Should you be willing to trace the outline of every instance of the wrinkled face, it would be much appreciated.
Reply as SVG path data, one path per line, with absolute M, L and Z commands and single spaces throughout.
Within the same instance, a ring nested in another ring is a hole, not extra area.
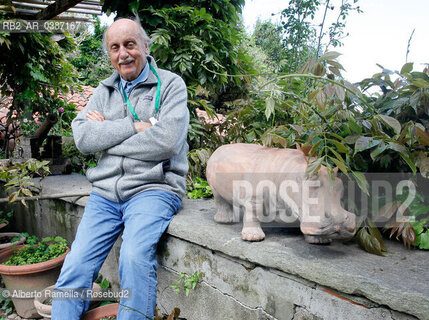
M 342 208 L 341 203 L 341 199 L 343 191 L 343 185 L 340 179 L 336 178 L 332 187 L 329 185 L 331 184 L 326 175 L 320 175 L 317 179 L 318 187 L 310 188 L 309 197 L 315 200 L 315 203 L 308 206 L 310 218 L 301 220 L 301 231 L 305 234 L 315 236 L 321 236 L 332 239 L 341 239 L 348 238 L 354 235 L 356 226 L 356 218 L 354 214 Z M 313 218 L 318 218 L 315 220 L 311 219 Z
M 131 81 L 136 79 L 146 64 L 146 56 L 148 53 L 148 49 L 147 44 L 143 43 L 141 32 L 138 25 L 134 21 L 127 19 L 120 19 L 122 20 L 115 21 L 109 28 L 106 34 L 106 43 L 109 56 L 113 66 L 126 81 Z

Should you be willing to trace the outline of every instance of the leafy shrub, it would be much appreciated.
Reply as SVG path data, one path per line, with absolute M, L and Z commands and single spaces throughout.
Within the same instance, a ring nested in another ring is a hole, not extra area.
M 14 211 L 13 209 L 12 209 L 7 212 L 0 210 L 0 223 L 8 223 L 11 219 L 13 215 Z
M 186 195 L 191 199 L 197 199 L 208 198 L 213 196 L 213 193 L 207 181 L 204 179 L 198 177 L 194 177 L 192 181 L 188 184 L 186 192 Z
M 10 259 L 3 264 L 8 265 L 16 265 L 14 266 L 33 264 L 42 262 L 50 260 L 56 258 L 65 253 L 68 248 L 66 240 L 59 236 L 54 237 L 48 237 L 43 239 L 39 242 L 33 245 L 26 245 L 22 248 L 18 250 L 8 258 Z
M 334 179 L 336 166 L 348 179 L 354 179 L 362 190 L 370 196 L 371 191 L 365 177 L 365 172 L 405 172 L 420 173 L 425 177 L 429 177 L 429 135 L 426 130 L 429 119 L 429 82 L 428 69 L 424 72 L 413 72 L 411 63 L 404 65 L 399 72 L 393 72 L 385 69 L 371 78 L 364 80 L 356 86 L 341 77 L 343 68 L 337 60 L 339 54 L 335 52 L 328 52 L 318 59 L 314 58 L 309 60 L 298 74 L 279 74 L 260 76 L 251 91 L 249 99 L 232 101 L 233 109 L 226 114 L 226 121 L 219 125 L 219 130 L 205 131 L 204 144 L 211 152 L 218 146 L 213 142 L 230 143 L 242 142 L 263 144 L 272 147 L 296 147 L 298 144 L 309 157 L 307 171 L 308 176 L 316 174 L 322 165 L 327 166 L 329 178 Z M 408 228 L 398 226 L 394 231 L 411 237 L 404 242 L 423 247 L 426 237 L 427 221 L 422 217 L 418 222 L 408 225 Z M 382 253 L 382 242 L 380 234 L 368 219 L 361 225 L 362 229 L 358 234 L 359 241 L 374 252 Z M 381 93 L 368 93 L 368 89 L 381 88 Z M 198 174 L 204 172 L 204 167 L 193 173 Z M 416 241 L 411 240 L 414 231 Z
M 102 46 L 103 36 L 106 26 L 102 26 L 99 18 L 97 17 L 94 24 L 94 34 L 79 35 L 78 37 L 83 39 L 79 42 L 78 49 L 67 58 L 76 69 L 79 75 L 79 79 L 83 84 L 97 87 L 100 81 L 110 76 L 114 69 L 110 62 L 108 55 L 104 51 Z
M 6 97 L 12 97 L 7 120 L 8 125 L 13 122 L 18 126 L 26 119 L 31 119 L 36 114 L 43 115 L 53 112 L 64 105 L 63 96 L 68 93 L 71 88 L 76 86 L 74 67 L 65 59 L 65 52 L 74 50 L 75 44 L 71 38 L 67 36 L 57 41 L 53 40 L 49 34 L 37 33 L 12 33 L 2 32 L 0 36 L 0 84 L 0 95 Z M 0 19 L 8 19 L 8 15 L 0 12 Z M 10 155 L 7 142 L 5 148 L 6 158 Z M 19 135 L 19 130 L 14 130 L 15 138 Z
M 73 139 L 69 138 L 64 140 L 62 147 L 63 149 L 63 157 L 70 160 L 72 164 L 72 172 L 80 173 L 81 174 L 85 174 L 88 168 L 95 167 L 97 164 L 98 154 L 91 154 L 85 155 L 78 150 Z
M 36 174 L 42 176 L 46 176 L 49 172 L 49 168 L 47 167 L 48 161 L 39 161 L 35 159 L 30 159 L 23 163 L 17 163 L 7 166 L 0 166 L 0 181 L 5 182 L 6 192 L 10 190 L 14 191 L 9 195 L 9 202 L 13 202 L 17 200 L 19 196 L 25 196 L 32 197 L 33 195 L 31 189 L 37 187 L 31 179 L 32 176 Z M 26 205 L 25 198 L 21 198 L 22 205 Z

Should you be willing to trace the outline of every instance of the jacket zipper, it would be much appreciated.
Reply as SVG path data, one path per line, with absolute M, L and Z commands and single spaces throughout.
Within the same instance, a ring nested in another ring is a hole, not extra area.
M 120 167 L 121 169 L 121 174 L 118 178 L 115 183 L 115 192 L 116 196 L 120 203 L 121 201 L 122 203 L 122 198 L 120 197 L 118 189 L 118 185 L 119 179 L 120 179 L 124 176 L 125 172 L 123 165 L 124 159 L 126 157 L 122 156 L 121 157 Z M 124 116 L 127 117 L 127 107 L 121 92 L 117 88 L 113 88 L 118 91 L 122 98 L 124 107 Z
M 119 194 L 118 188 L 118 184 L 119 180 L 120 179 L 124 176 L 125 172 L 123 165 L 124 159 L 126 157 L 122 156 L 121 155 L 121 160 L 120 164 L 121 170 L 121 174 L 118 178 L 115 183 L 115 192 L 117 199 L 121 202 L 123 201 Z M 128 116 L 127 111 L 127 106 L 123 96 L 119 89 L 114 86 L 113 86 L 115 90 L 119 92 L 122 98 L 124 107 L 124 116 L 126 117 Z M 140 84 L 140 83 L 135 86 L 134 86 L 130 92 L 129 97 L 130 99 L 131 94 L 135 88 L 139 86 Z

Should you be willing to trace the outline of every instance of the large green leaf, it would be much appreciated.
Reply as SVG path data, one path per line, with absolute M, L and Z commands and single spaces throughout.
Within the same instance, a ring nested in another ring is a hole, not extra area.
M 265 110 L 265 115 L 267 120 L 269 119 L 271 115 L 274 115 L 275 107 L 275 102 L 273 98 L 271 97 L 270 97 L 266 99 Z
M 360 247 L 366 251 L 370 253 L 378 255 L 383 256 L 382 249 L 381 245 L 378 239 L 373 235 L 369 233 L 366 227 L 364 227 L 359 230 L 357 234 L 357 240 Z
M 404 64 L 402 68 L 401 69 L 400 73 L 403 74 L 407 74 L 413 70 L 413 63 L 411 62 Z
M 428 88 L 429 86 L 429 82 L 426 81 L 420 78 L 419 78 L 415 80 L 412 80 L 411 83 L 415 86 L 419 88 Z
M 387 148 L 386 144 L 382 142 L 375 149 L 371 151 L 370 155 L 372 160 L 376 160 L 378 156 L 384 152 Z
M 426 178 L 429 177 L 429 159 L 427 156 L 426 158 L 420 159 L 418 163 L 419 168 L 422 175 L 422 176 Z
M 399 135 L 401 131 L 401 125 L 399 121 L 392 117 L 385 115 L 378 115 L 378 116 L 386 125 L 394 130 L 395 134 Z
M 318 105 L 321 109 L 325 109 L 326 107 L 326 102 L 327 100 L 326 95 L 324 91 L 319 91 L 316 95 L 316 101 Z
M 429 250 L 429 229 L 425 231 L 425 232 L 418 235 L 419 247 L 420 249 L 424 249 Z
M 353 131 L 359 135 L 362 135 L 362 128 L 358 125 L 354 119 L 350 118 L 349 117 L 348 122 L 349 126 Z
M 346 153 L 348 152 L 348 148 L 342 143 L 333 139 L 327 139 L 327 140 L 335 145 L 338 151 L 342 153 Z
M 346 166 L 344 161 L 341 161 L 337 159 L 330 156 L 329 157 L 342 172 L 347 176 L 349 176 L 347 170 Z
M 381 250 L 385 252 L 387 251 L 387 249 L 383 241 L 382 236 L 379 230 L 379 229 L 374 226 L 368 228 L 369 232 L 369 234 L 377 239 L 380 245 Z
M 376 140 L 373 138 L 372 137 L 360 136 L 357 140 L 355 144 L 355 149 L 354 154 L 355 154 L 364 150 L 370 149 L 376 146 L 381 142 L 380 140 Z
M 406 154 L 401 152 L 400 155 L 404 161 L 408 164 L 411 169 L 413 173 L 416 173 L 417 169 L 415 164 L 413 160 Z
M 358 185 L 363 192 L 369 196 L 369 185 L 367 180 L 365 176 L 362 172 L 352 171 L 352 173 Z
M 306 176 L 308 177 L 312 177 L 313 175 L 317 175 L 317 174 L 320 169 L 322 164 L 323 158 L 318 158 L 309 164 L 306 170 Z
M 325 60 L 332 60 L 337 58 L 342 54 L 334 51 L 329 51 L 331 52 L 327 52 L 320 57 L 320 59 Z
M 426 131 L 421 128 L 417 126 L 414 128 L 416 129 L 416 133 L 418 137 L 419 142 L 424 145 L 427 146 L 429 146 L 429 136 L 426 132 Z

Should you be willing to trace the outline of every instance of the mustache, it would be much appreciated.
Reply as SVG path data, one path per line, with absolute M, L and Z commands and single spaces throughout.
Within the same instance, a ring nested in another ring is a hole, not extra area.
M 125 59 L 120 59 L 118 63 L 118 64 L 122 64 L 127 63 L 134 62 L 135 59 L 134 59 L 130 57 L 129 57 Z

